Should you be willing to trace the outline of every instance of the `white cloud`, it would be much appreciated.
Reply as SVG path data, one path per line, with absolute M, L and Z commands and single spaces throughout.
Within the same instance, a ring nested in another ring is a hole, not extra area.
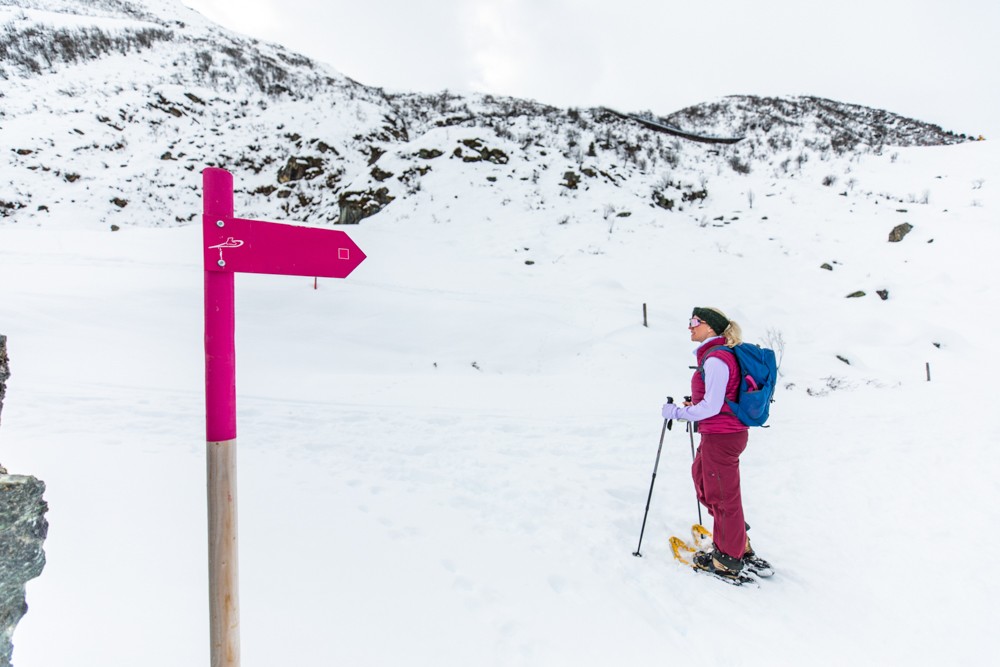
M 341 0 L 300 0 L 293 7 L 277 0 L 183 0 L 227 27 L 273 41 L 328 63 L 349 76 L 367 84 L 412 91 L 476 91 L 530 98 L 561 106 L 611 106 L 668 113 L 687 105 L 728 94 L 811 94 L 884 108 L 963 132 L 1000 131 L 1000 95 L 992 68 L 1000 59 L 1000 48 L 991 32 L 1000 22 L 1000 3 L 984 0 L 958 0 L 947 6 L 928 0 L 850 0 L 823 4 L 786 0 L 749 3 L 744 0 L 716 0 L 710 3 L 622 0 L 613 4 L 596 0 L 369 0 L 366 4 Z

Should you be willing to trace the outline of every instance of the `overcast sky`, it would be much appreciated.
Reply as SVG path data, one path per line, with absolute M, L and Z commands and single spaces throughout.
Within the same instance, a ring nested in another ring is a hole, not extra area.
M 482 92 L 526 98 L 562 107 L 607 106 L 628 111 L 648 110 L 663 115 L 692 104 L 731 94 L 784 95 L 807 94 L 876 107 L 937 124 L 960 133 L 981 133 L 1000 141 L 1000 0 L 828 0 L 824 2 L 805 0 L 287 0 L 181 0 L 210 19 L 237 32 L 272 41 L 326 63 L 359 82 L 392 90 Z

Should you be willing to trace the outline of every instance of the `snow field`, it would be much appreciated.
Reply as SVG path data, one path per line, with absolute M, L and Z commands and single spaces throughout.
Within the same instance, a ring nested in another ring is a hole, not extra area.
M 965 241 L 969 229 L 996 237 L 974 206 L 941 220 L 927 213 L 903 244 L 884 244 L 894 216 L 880 211 L 870 243 L 860 222 L 803 186 L 790 188 L 762 217 L 715 228 L 660 218 L 607 233 L 594 221 L 533 231 L 537 218 L 475 212 L 475 201 L 438 224 L 405 212 L 347 230 L 370 257 L 346 282 L 242 275 L 237 278 L 242 641 L 244 665 L 283 663 L 571 665 L 669 658 L 711 664 L 947 664 L 982 656 L 994 587 L 971 563 L 998 545 L 985 526 L 998 524 L 996 430 L 981 399 L 989 341 L 975 321 L 990 322 L 991 283 L 974 279 L 992 244 Z M 3 416 L 3 464 L 46 480 L 50 527 L 47 570 L 27 589 L 31 609 L 15 635 L 17 664 L 186 664 L 205 660 L 207 631 L 199 231 L 196 227 L 111 231 L 0 227 L 0 312 L 14 371 Z M 752 338 L 771 324 L 786 334 L 785 376 L 770 429 L 754 431 L 743 464 L 744 499 L 756 547 L 779 571 L 758 590 L 730 589 L 673 563 L 666 540 L 695 522 L 688 436 L 677 426 L 665 440 L 640 560 L 633 557 L 660 430 L 659 403 L 686 391 L 690 348 L 683 328 L 691 303 L 724 303 Z M 847 287 L 903 273 L 889 300 L 842 298 Z M 822 256 L 844 258 L 831 274 L 815 265 Z M 809 221 L 824 210 L 832 221 L 819 232 Z M 651 327 L 641 327 L 641 302 L 650 301 Z M 724 289 L 704 277 L 707 266 L 724 276 Z

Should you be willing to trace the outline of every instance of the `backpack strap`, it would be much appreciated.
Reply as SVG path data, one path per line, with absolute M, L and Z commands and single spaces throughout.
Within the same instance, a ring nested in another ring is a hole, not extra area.
M 707 360 L 712 353 L 719 350 L 725 350 L 731 353 L 736 361 L 738 372 L 742 373 L 742 370 L 740 366 L 738 358 L 734 351 L 725 344 L 714 346 L 708 349 L 702 358 L 703 360 L 697 367 L 697 371 L 700 373 L 703 381 L 705 377 L 704 366 L 704 359 Z

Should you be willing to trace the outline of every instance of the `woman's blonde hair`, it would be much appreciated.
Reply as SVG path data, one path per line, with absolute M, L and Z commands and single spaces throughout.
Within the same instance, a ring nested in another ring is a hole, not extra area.
M 716 308 L 705 308 L 714 312 L 721 316 L 729 322 L 729 324 L 724 331 L 716 333 L 725 337 L 727 347 L 733 347 L 743 342 L 741 327 L 737 322 L 728 318 L 723 312 Z

